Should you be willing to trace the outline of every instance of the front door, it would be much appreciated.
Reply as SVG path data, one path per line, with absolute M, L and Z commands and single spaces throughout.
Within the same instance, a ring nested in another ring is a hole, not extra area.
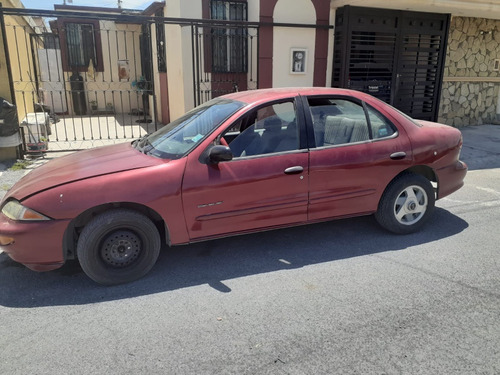
M 233 160 L 216 164 L 206 163 L 198 152 L 189 155 L 183 182 L 182 192 L 186 223 L 191 240 L 226 234 L 240 233 L 257 229 L 274 227 L 305 222 L 307 218 L 308 188 L 308 151 L 301 146 L 300 129 L 304 126 L 301 116 L 297 116 L 295 102 L 291 100 L 261 107 L 251 111 L 227 127 L 220 137 L 214 137 L 214 143 L 228 144 L 234 155 Z

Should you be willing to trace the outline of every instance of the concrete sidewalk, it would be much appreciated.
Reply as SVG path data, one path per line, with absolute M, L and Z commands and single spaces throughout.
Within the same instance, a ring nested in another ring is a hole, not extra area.
M 161 124 L 147 123 L 139 122 L 144 116 L 136 116 L 128 114 L 118 113 L 114 115 L 88 116 L 61 118 L 59 122 L 51 125 L 52 133 L 49 138 L 49 151 L 67 150 L 76 149 L 86 149 L 130 141 L 141 137 L 146 134 L 151 133 L 162 126 Z

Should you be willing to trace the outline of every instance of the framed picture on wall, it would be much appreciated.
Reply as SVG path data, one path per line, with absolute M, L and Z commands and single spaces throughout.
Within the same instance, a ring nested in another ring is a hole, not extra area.
M 307 74 L 307 48 L 291 48 L 290 65 L 290 74 Z

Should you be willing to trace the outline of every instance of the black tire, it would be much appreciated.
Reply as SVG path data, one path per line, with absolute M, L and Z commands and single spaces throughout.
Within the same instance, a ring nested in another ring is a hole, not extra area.
M 383 194 L 378 207 L 375 217 L 379 224 L 384 228 L 392 232 L 400 234 L 405 234 L 412 233 L 420 229 L 428 219 L 434 209 L 435 201 L 435 195 L 434 190 L 429 180 L 420 175 L 409 173 L 402 175 L 390 183 Z
M 141 213 L 125 209 L 117 209 L 105 212 L 93 218 L 84 228 L 79 237 L 77 247 L 77 254 L 81 267 L 90 278 L 100 284 L 107 285 L 113 285 L 131 282 L 144 276 L 154 265 L 158 257 L 161 246 L 160 236 L 156 227 L 150 219 Z

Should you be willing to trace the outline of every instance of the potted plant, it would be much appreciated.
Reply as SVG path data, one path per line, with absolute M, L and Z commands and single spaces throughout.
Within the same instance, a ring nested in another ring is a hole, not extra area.
M 92 100 L 90 101 L 89 101 L 92 110 L 95 111 L 97 110 L 97 102 L 96 100 Z
M 113 104 L 111 102 L 107 102 L 109 103 L 106 103 L 106 110 L 110 112 L 113 112 L 114 108 L 113 109 Z

